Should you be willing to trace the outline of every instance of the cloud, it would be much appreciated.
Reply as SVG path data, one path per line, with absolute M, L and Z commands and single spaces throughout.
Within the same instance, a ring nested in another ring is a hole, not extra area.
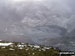
M 63 33 L 63 31 L 62 29 L 66 29 L 64 31 L 68 31 L 72 29 L 73 30 L 75 28 L 74 23 L 71 23 L 74 21 L 74 17 L 73 16 L 75 12 L 74 11 L 73 5 L 75 2 L 75 1 L 71 0 L 73 1 L 67 0 L 38 0 L 40 2 L 37 2 L 37 0 L 24 0 L 22 1 L 26 1 L 25 2 L 21 2 L 22 0 L 4 0 L 0 0 L 0 9 L 1 7 L 0 12 L 0 30 L 1 30 L 5 33 L 3 34 L 14 35 L 22 35 L 27 36 L 33 39 L 34 40 L 32 41 L 37 40 L 38 43 L 39 41 L 39 39 L 47 38 L 51 38 L 62 37 L 62 34 L 59 33 Z M 54 26 L 56 27 L 53 27 Z

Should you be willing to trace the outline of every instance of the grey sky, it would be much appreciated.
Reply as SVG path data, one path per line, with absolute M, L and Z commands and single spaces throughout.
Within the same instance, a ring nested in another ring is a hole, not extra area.
M 43 43 L 38 39 L 51 38 L 61 37 L 66 34 L 63 32 L 71 32 L 74 28 L 75 30 L 75 25 L 74 27 L 75 21 L 75 7 L 74 9 L 75 1 L 73 0 L 0 0 L 0 35 L 4 37 L 3 35 L 8 36 L 8 35 L 13 36 L 21 35 L 22 36 L 28 36 L 23 38 L 28 38 L 29 40 L 29 38 L 33 41 L 37 43 L 38 42 Z

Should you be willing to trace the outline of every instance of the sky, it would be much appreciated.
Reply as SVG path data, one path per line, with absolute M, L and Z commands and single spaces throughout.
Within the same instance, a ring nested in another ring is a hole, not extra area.
M 41 43 L 44 42 L 40 40 L 49 38 L 54 38 L 63 37 L 61 36 L 65 35 L 66 32 L 70 32 L 75 29 L 75 25 L 74 27 L 75 21 L 75 9 L 74 4 L 75 6 L 75 1 L 73 0 L 0 0 L 0 33 L 1 39 L 6 39 L 6 36 L 10 36 L 12 37 L 8 38 L 12 40 L 13 38 L 12 36 L 15 36 L 16 39 L 16 36 L 22 36 L 28 40 L 29 39 L 36 43 Z M 20 40 L 23 37 L 19 37 Z

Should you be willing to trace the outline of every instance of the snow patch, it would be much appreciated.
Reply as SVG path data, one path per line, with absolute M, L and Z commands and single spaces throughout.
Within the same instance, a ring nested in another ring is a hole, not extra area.
M 0 43 L 0 46 L 8 46 L 14 44 L 12 43 Z

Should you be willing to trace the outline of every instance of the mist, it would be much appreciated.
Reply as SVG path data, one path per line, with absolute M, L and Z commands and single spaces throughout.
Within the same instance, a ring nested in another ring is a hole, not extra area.
M 0 0 L 0 39 L 12 41 L 19 41 L 33 43 L 41 44 L 48 43 L 44 45 L 56 46 L 60 43 L 65 42 L 63 41 L 59 41 L 58 39 L 62 39 L 63 37 L 69 35 L 67 34 L 71 34 L 71 33 L 75 28 L 74 23 L 75 25 L 75 7 L 74 9 L 75 1 L 73 0 Z M 52 38 L 55 41 L 51 41 Z M 56 44 L 56 40 L 57 38 L 57 43 Z

